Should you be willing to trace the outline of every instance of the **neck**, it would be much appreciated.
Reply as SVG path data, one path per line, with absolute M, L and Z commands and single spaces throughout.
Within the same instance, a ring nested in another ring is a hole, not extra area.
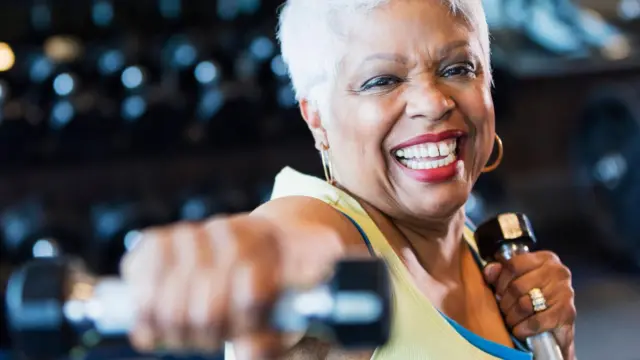
M 395 236 L 386 238 L 409 269 L 421 268 L 439 282 L 461 284 L 461 273 L 462 259 L 467 248 L 463 238 L 463 233 L 466 217 L 463 207 L 449 218 L 430 221 L 411 222 L 393 219 L 340 185 L 335 185 L 356 199 L 386 235 L 394 234 Z
M 412 264 L 420 266 L 435 279 L 442 282 L 451 282 L 460 283 L 461 277 L 462 258 L 466 248 L 463 238 L 463 232 L 465 221 L 465 212 L 461 209 L 449 219 L 432 224 L 424 222 L 418 225 L 397 220 L 391 220 L 402 235 L 406 242 L 401 254 L 402 258 L 408 265 Z

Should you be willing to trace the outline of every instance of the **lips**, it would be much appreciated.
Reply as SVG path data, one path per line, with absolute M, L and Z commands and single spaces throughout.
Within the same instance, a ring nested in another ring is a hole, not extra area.
M 392 152 L 408 147 L 415 145 L 427 143 L 433 143 L 448 139 L 453 139 L 462 137 L 466 135 L 466 132 L 461 130 L 453 129 L 454 130 L 449 130 L 438 133 L 432 133 L 424 134 L 417 136 L 402 143 L 393 148 Z
M 439 182 L 448 180 L 454 177 L 457 172 L 457 163 L 459 159 L 461 141 L 466 134 L 465 132 L 458 130 L 451 130 L 440 133 L 420 135 L 401 144 L 395 147 L 392 153 L 398 165 L 406 175 L 420 182 Z

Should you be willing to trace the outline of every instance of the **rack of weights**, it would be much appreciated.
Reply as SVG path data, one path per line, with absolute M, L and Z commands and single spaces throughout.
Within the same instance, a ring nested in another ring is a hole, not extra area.
M 320 174 L 320 162 L 305 124 L 300 117 L 284 65 L 278 51 L 274 32 L 278 2 L 254 0 L 143 0 L 131 1 L 97 0 L 66 2 L 50 0 L 28 0 L 16 3 L 0 3 L 0 133 L 0 271 L 0 279 L 4 288 L 5 274 L 35 257 L 75 256 L 85 260 L 92 272 L 101 275 L 118 274 L 120 258 L 140 240 L 141 230 L 179 221 L 202 221 L 219 214 L 249 211 L 268 199 L 275 173 L 286 165 Z M 93 353 L 87 358 L 100 360 L 111 356 L 136 357 L 127 349 L 116 349 L 117 354 Z M 0 349 L 7 349 L 11 344 L 7 337 L 0 339 Z
M 15 56 L 15 64 L 0 71 L 0 163 L 17 167 L 59 163 L 78 165 L 123 159 L 218 153 L 230 148 L 253 149 L 309 138 L 308 132 L 300 118 L 285 67 L 278 53 L 273 30 L 276 26 L 276 3 L 257 1 L 202 1 L 156 0 L 129 2 L 106 0 L 66 3 L 43 0 L 30 0 L 21 5 L 0 5 L 15 20 L 1 25 L 11 31 L 7 44 Z

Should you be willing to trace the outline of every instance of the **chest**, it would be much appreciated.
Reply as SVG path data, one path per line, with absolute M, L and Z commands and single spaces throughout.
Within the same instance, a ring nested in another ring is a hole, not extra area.
M 420 299 L 406 291 L 400 291 L 396 300 L 396 316 L 391 343 L 377 353 L 375 359 L 418 359 L 415 354 L 429 354 L 419 358 L 440 359 L 443 354 L 456 354 L 453 358 L 463 358 L 486 359 L 494 357 L 479 357 L 481 351 L 477 349 L 448 325 L 445 319 L 432 310 L 426 309 L 425 299 Z M 428 297 L 443 300 L 439 303 L 432 301 L 433 306 L 460 325 L 487 340 L 507 346 L 512 348 L 512 343 L 509 333 L 505 327 L 490 290 L 488 290 L 484 301 L 451 301 L 465 298 L 459 295 L 444 291 L 428 292 Z M 331 348 L 324 356 L 317 359 L 336 360 L 368 360 L 373 359 L 373 351 L 351 352 L 343 351 L 337 348 Z
M 474 258 L 470 253 L 468 258 L 463 261 L 462 270 L 462 281 L 444 284 L 429 277 L 417 270 L 411 271 L 414 285 L 435 308 L 466 329 L 486 339 L 509 347 L 513 346 L 510 334 L 504 322 L 493 292 L 484 281 L 482 273 Z
M 410 285 L 408 281 L 401 281 L 396 271 L 394 278 L 394 324 L 391 344 L 377 352 L 376 359 L 416 359 L 415 353 L 428 354 L 434 358 L 441 358 L 439 354 L 450 354 L 454 348 L 459 353 L 456 358 L 465 358 L 484 359 L 493 357 L 480 357 L 477 349 L 454 330 L 439 312 L 475 334 L 487 340 L 513 348 L 512 341 L 503 321 L 492 291 L 484 283 L 480 270 L 476 267 L 476 272 L 464 275 L 465 280 L 458 286 L 448 286 L 418 275 Z M 308 342 L 301 349 L 298 357 L 292 357 L 286 359 L 351 360 L 369 360 L 373 358 L 373 350 L 357 352 L 347 352 L 326 343 L 325 351 L 314 351 Z

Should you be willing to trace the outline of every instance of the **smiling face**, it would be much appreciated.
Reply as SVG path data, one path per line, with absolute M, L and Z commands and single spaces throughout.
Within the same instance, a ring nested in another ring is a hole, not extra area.
M 352 25 L 347 38 L 348 52 L 341 63 L 331 87 L 326 109 L 321 113 L 315 112 L 303 100 L 302 109 L 318 143 L 328 144 L 337 181 L 351 192 L 394 218 L 421 220 L 449 218 L 465 203 L 491 152 L 494 136 L 494 113 L 486 61 L 479 37 L 461 16 L 455 16 L 437 0 L 421 1 L 394 1 L 365 15 L 349 20 Z

